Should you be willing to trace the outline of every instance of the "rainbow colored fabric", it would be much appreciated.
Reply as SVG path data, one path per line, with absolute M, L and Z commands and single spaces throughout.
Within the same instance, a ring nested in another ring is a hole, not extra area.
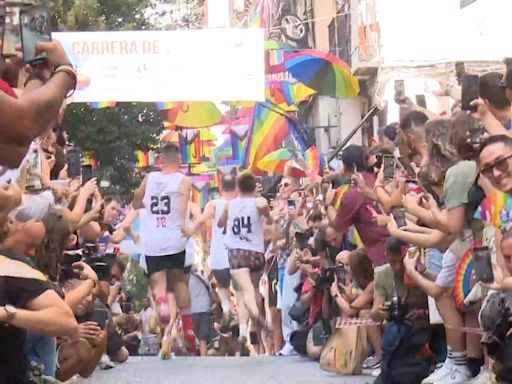
M 158 160 L 157 154 L 153 151 L 143 152 L 145 151 L 135 151 L 136 159 L 135 167 L 140 168 L 144 168 L 157 165 L 157 158 Z
M 103 102 L 93 102 L 89 103 L 90 108 L 93 109 L 100 109 L 109 108 L 113 108 L 118 104 L 115 102 L 111 102 L 105 101 Z
M 471 277 L 474 267 L 472 248 L 469 248 L 460 260 L 456 270 L 455 281 L 453 292 L 454 300 L 456 305 L 460 308 L 464 307 L 464 301 L 471 291 L 472 288 L 471 283 Z
M 304 154 L 304 160 L 306 165 L 308 169 L 313 171 L 317 174 L 321 173 L 320 172 L 320 156 L 316 146 L 311 146 Z
M 268 154 L 282 147 L 283 142 L 291 134 L 290 123 L 291 119 L 284 115 L 263 104 L 257 104 L 254 110 L 254 116 L 251 131 L 249 134 L 249 141 L 246 148 L 246 154 L 244 163 L 247 168 L 257 171 L 256 163 Z
M 512 221 L 512 199 L 510 195 L 499 191 L 495 191 L 484 199 L 478 208 L 475 213 L 474 218 L 479 219 L 491 225 L 500 230 L 508 228 Z

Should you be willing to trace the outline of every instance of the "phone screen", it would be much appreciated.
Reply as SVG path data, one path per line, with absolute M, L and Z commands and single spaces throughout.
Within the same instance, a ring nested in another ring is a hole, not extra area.
M 108 310 L 105 308 L 94 308 L 92 315 L 92 321 L 97 323 L 98 324 L 100 328 L 104 329 L 105 327 L 106 322 L 108 319 Z
M 421 107 L 426 109 L 426 100 L 425 95 L 416 95 L 416 104 Z
M 416 179 L 417 176 L 415 171 L 412 166 L 411 163 L 409 163 L 407 159 L 403 158 L 399 158 L 398 160 L 400 164 L 406 173 L 407 177 L 410 179 Z
M 476 109 L 472 106 L 470 104 L 473 100 L 478 99 L 479 95 L 479 75 L 465 75 L 462 79 L 462 97 L 461 108 L 462 110 L 473 111 Z
M 5 29 L 4 33 L 3 40 L 2 52 L 4 56 L 14 56 L 17 54 L 16 47 L 21 45 L 20 17 L 20 10 L 19 6 L 13 5 L 4 5 L 3 9 L 5 9 Z M 1 3 L 5 4 L 5 0 Z
M 81 169 L 82 183 L 82 185 L 84 185 L 89 181 L 91 180 L 93 176 L 93 172 L 92 165 L 83 165 Z
M 477 145 L 481 143 L 481 138 L 485 132 L 485 128 L 475 119 L 471 117 L 469 119 L 468 133 L 469 131 L 469 143 L 473 145 Z
M 81 176 L 81 151 L 76 148 L 69 148 L 66 152 L 66 159 L 68 168 L 67 170 L 69 178 L 73 179 Z
M 296 203 L 294 199 L 288 199 L 288 208 L 292 209 L 296 209 Z
M 48 9 L 44 6 L 33 6 L 27 9 L 22 9 L 20 12 L 21 38 L 22 43 L 23 57 L 25 62 L 31 64 L 42 62 L 46 60 L 46 55 L 36 55 L 36 42 L 46 42 L 51 41 L 51 34 L 50 21 Z
M 385 179 L 389 180 L 394 178 L 395 170 L 395 161 L 394 157 L 389 155 L 385 155 L 383 158 L 384 170 L 383 169 L 384 177 Z
M 484 246 L 485 247 L 476 247 L 473 249 L 473 253 L 474 267 L 477 280 L 486 283 L 493 283 L 494 279 L 491 256 L 490 251 L 488 247 Z
M 395 92 L 395 102 L 399 103 L 401 101 L 406 97 L 405 92 L 405 85 L 404 80 L 395 80 L 394 84 Z
M 393 216 L 397 224 L 398 228 L 401 228 L 407 226 L 405 214 L 405 209 L 401 207 L 399 208 L 394 208 L 392 211 Z

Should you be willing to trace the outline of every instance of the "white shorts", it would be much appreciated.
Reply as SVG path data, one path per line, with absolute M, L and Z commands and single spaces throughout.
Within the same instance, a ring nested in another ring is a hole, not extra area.
M 443 288 L 450 288 L 454 287 L 457 267 L 460 260 L 465 253 L 472 244 L 473 242 L 473 237 L 471 231 L 464 231 L 461 237 L 457 238 L 450 246 L 443 256 L 442 265 L 441 270 L 437 276 L 436 281 L 436 285 Z

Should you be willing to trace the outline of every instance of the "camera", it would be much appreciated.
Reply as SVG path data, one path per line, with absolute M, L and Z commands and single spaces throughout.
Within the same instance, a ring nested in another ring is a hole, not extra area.
M 86 262 L 96 273 L 98 277 L 99 281 L 109 282 L 111 277 L 110 271 L 110 267 L 101 256 L 98 255 L 98 248 L 96 244 L 92 243 L 85 243 L 83 249 L 83 254 Z
M 341 263 L 334 266 L 321 269 L 321 273 L 317 280 L 317 285 L 319 289 L 324 290 L 329 289 L 335 280 L 335 276 L 338 278 L 338 282 L 342 284 L 345 283 L 347 272 L 344 264 Z
M 401 299 L 398 295 L 396 291 L 395 291 L 389 305 L 389 317 L 390 321 L 397 323 L 403 322 L 407 314 L 407 306 L 403 303 Z

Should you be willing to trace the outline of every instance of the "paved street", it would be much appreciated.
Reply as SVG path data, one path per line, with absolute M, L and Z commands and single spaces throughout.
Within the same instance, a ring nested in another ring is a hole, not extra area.
M 97 371 L 90 380 L 82 380 L 80 384 L 165 384 L 169 383 L 178 384 L 262 384 L 266 383 L 279 384 L 335 384 L 339 383 L 348 384 L 373 384 L 374 378 L 367 376 L 343 376 L 331 374 L 320 370 L 317 363 L 308 361 L 297 357 L 249 358 L 231 358 L 178 358 L 167 361 L 162 361 L 157 358 L 131 358 L 130 361 L 109 371 Z

